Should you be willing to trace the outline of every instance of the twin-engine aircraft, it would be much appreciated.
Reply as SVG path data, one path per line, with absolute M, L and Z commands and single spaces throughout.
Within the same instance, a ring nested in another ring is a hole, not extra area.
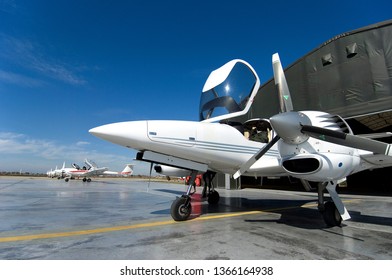
M 392 152 L 391 145 L 362 136 L 353 135 L 351 128 L 341 117 L 318 111 L 294 111 L 288 86 L 278 54 L 274 54 L 272 60 L 275 83 L 279 92 L 280 106 L 280 113 L 268 119 L 252 119 L 243 123 L 234 123 L 227 120 L 247 113 L 260 86 L 260 81 L 255 71 L 246 61 L 236 59 L 227 63 L 210 74 L 203 88 L 200 105 L 200 122 L 188 121 L 155 120 L 151 121 L 134 121 L 114 123 L 93 128 L 89 132 L 97 137 L 122 146 L 138 150 L 137 159 L 188 170 L 193 180 L 199 172 L 204 173 L 204 178 L 210 188 L 207 202 L 216 204 L 219 200 L 219 193 L 213 189 L 212 180 L 216 172 L 232 174 L 235 179 L 241 176 L 292 176 L 300 179 L 306 188 L 308 182 L 318 182 L 318 207 L 325 221 L 328 226 L 337 226 L 351 217 L 336 191 L 336 185 L 349 175 L 367 169 L 379 168 L 392 165 Z M 191 180 L 187 193 L 173 201 L 170 213 L 175 221 L 184 221 L 191 215 Z M 331 200 L 324 199 L 325 189 L 329 193 Z
M 62 178 L 67 182 L 73 178 L 83 178 L 82 181 L 85 182 L 91 182 L 91 177 L 104 176 L 128 176 L 132 175 L 133 171 L 132 167 L 135 165 L 131 164 L 127 164 L 124 169 L 120 172 L 113 171 L 109 171 L 107 167 L 98 167 L 96 163 L 90 160 L 86 159 L 85 158 L 85 162 L 86 166 L 81 167 L 75 163 L 72 164 L 73 168 L 65 168 L 65 162 L 62 169 Z

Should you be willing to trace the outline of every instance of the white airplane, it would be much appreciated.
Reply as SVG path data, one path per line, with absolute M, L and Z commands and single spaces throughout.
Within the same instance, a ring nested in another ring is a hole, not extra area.
M 51 168 L 51 170 L 47 172 L 47 176 L 51 178 L 55 178 L 60 179 L 65 177 L 68 171 L 69 172 L 77 169 L 75 168 L 66 168 L 65 165 L 65 161 L 60 169 L 56 166 L 56 167 L 53 171 Z
M 47 173 L 46 173 L 49 178 L 54 178 L 56 175 L 57 165 L 54 171 L 52 168 L 49 172 L 48 170 Z
M 119 122 L 93 128 L 89 132 L 97 137 L 122 146 L 138 150 L 137 159 L 189 170 L 193 179 L 198 172 L 206 172 L 207 184 L 211 186 L 212 177 L 217 172 L 232 174 L 235 179 L 241 176 L 293 176 L 303 181 L 306 189 L 310 190 L 308 182 L 318 182 L 318 207 L 327 225 L 332 226 L 340 225 L 342 220 L 350 219 L 350 215 L 336 191 L 336 185 L 349 175 L 367 169 L 379 168 L 392 165 L 392 152 L 391 145 L 364 137 L 354 135 L 346 122 L 341 117 L 318 111 L 294 111 L 287 83 L 278 54 L 274 54 L 272 58 L 275 83 L 278 87 L 281 113 L 273 116 L 268 120 L 254 119 L 241 124 L 228 122 L 227 119 L 247 113 L 260 84 L 257 74 L 249 64 L 242 60 L 234 60 L 211 72 L 203 88 L 200 105 L 200 122 L 160 120 Z M 171 208 L 171 214 L 174 220 L 179 221 L 186 220 L 191 213 L 191 181 L 187 193 L 173 201 Z M 212 188 L 208 196 L 208 203 L 217 203 L 220 195 Z M 325 189 L 329 193 L 331 200 L 325 201 L 324 196 Z M 246 137 L 248 133 L 253 135 Z
M 105 171 L 103 175 L 112 176 L 121 176 L 125 177 L 130 176 L 133 174 L 133 168 L 134 164 L 126 164 L 125 168 L 120 172 L 112 171 Z
M 122 172 L 109 171 L 107 167 L 98 167 L 93 161 L 86 159 L 85 160 L 85 164 L 89 167 L 87 168 L 80 168 L 76 163 L 72 165 L 76 168 L 66 171 L 66 174 L 65 181 L 68 182 L 70 178 L 75 178 L 75 177 L 79 178 L 83 177 L 83 182 L 91 182 L 91 177 L 98 176 L 108 175 L 113 176 L 129 176 L 133 174 L 132 164 L 127 164 Z

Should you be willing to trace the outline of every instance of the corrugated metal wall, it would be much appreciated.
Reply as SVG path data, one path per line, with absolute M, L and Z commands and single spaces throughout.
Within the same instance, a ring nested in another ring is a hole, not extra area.
M 392 111 L 392 20 L 390 20 L 339 35 L 326 42 L 285 69 L 285 73 L 293 100 L 294 110 L 318 110 L 341 115 L 345 118 L 351 118 L 386 111 Z M 262 85 L 252 107 L 247 116 L 234 120 L 243 122 L 248 119 L 257 117 L 266 118 L 277 113 L 279 106 L 277 93 L 273 79 Z

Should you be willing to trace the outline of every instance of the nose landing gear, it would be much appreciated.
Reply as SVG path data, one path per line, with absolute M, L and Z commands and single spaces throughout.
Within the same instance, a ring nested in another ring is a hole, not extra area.
M 194 184 L 195 179 L 198 172 L 193 170 L 191 174 L 191 177 L 188 184 L 189 184 L 186 194 L 185 194 L 180 197 L 176 198 L 173 202 L 171 206 L 171 214 L 172 218 L 176 221 L 184 221 L 188 219 L 191 214 L 192 210 L 191 201 L 191 190 Z M 216 173 L 214 172 L 208 171 L 203 175 L 203 179 L 205 183 L 203 190 L 202 196 L 205 198 L 208 187 L 208 204 L 218 204 L 220 197 L 218 192 L 214 190 L 214 186 L 212 181 Z

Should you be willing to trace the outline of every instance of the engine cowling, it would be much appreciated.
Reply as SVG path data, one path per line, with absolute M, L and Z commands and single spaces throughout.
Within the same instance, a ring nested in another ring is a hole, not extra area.
M 181 177 L 185 177 L 190 175 L 190 171 L 188 170 L 182 169 L 180 168 L 163 165 L 155 165 L 154 168 L 155 172 L 156 172 L 162 175 L 168 176 Z
M 288 173 L 294 177 L 305 179 L 311 181 L 337 180 L 345 177 L 352 173 L 359 165 L 360 161 L 359 157 L 345 154 L 323 153 L 318 154 L 302 154 L 282 159 L 282 166 Z

